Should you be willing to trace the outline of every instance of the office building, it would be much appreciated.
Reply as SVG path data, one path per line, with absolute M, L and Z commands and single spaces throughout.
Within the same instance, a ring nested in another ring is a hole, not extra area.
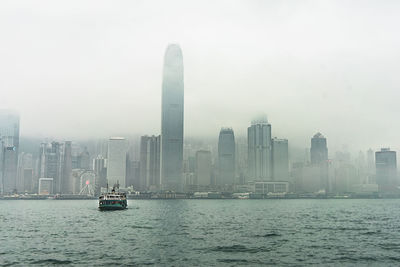
M 53 194 L 53 188 L 54 190 L 53 182 L 53 178 L 39 178 L 39 184 L 38 189 L 39 187 L 38 194 L 41 195 L 46 195 Z
M 327 141 L 325 137 L 320 133 L 318 132 L 312 137 L 311 142 L 310 156 L 311 158 L 311 164 L 315 165 L 319 164 L 324 163 L 328 160 L 328 154 Z
M 126 166 L 127 146 L 127 142 L 125 138 L 121 137 L 110 137 L 108 144 L 107 167 L 107 179 L 109 187 L 111 187 L 118 184 L 120 188 L 125 188 L 126 174 Z
M 204 150 L 200 150 L 196 152 L 196 166 L 195 170 L 196 182 L 195 184 L 201 186 L 207 186 L 211 185 L 212 166 L 211 153 L 210 151 Z
M 218 169 L 219 173 L 218 177 L 217 184 L 221 185 L 234 184 L 235 182 L 235 165 L 236 161 L 235 156 L 236 149 L 235 146 L 235 142 L 234 131 L 230 128 L 222 128 L 219 133 L 218 148 Z
M 0 180 L 1 192 L 7 194 L 17 191 L 17 174 L 18 162 L 19 140 L 19 136 L 20 120 L 18 112 L 12 110 L 4 109 L 0 109 L 0 151 L 1 149 L 0 158 Z
M 248 129 L 248 175 L 251 180 L 262 181 L 266 181 L 271 180 L 272 166 L 272 156 L 271 133 L 271 126 L 268 122 L 266 117 L 264 116 L 252 121 L 252 125 Z
M 283 139 L 273 138 L 272 141 L 272 180 L 279 181 L 288 181 L 289 175 L 289 168 L 288 145 L 288 141 L 287 139 Z
M 382 148 L 381 151 L 375 152 L 376 174 L 376 182 L 378 186 L 379 191 L 385 193 L 398 192 L 398 188 L 397 165 L 396 152 L 389 149 L 391 148 Z
M 151 188 L 154 190 L 160 190 L 160 146 L 161 136 L 156 136 L 142 136 L 140 146 L 140 178 L 137 190 L 141 191 L 145 191 Z
M 183 134 L 184 112 L 184 94 L 183 71 L 183 59 L 182 52 L 179 46 L 175 44 L 171 44 L 167 48 L 164 59 L 164 63 L 162 89 L 162 107 L 161 130 L 161 179 L 162 189 L 173 191 L 182 191 Z

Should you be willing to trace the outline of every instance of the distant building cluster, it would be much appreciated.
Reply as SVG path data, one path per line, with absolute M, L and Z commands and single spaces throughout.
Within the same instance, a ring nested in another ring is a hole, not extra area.
M 115 186 L 134 192 L 191 192 L 200 197 L 205 194 L 224 193 L 238 194 L 249 193 L 264 195 L 279 195 L 293 193 L 300 196 L 315 195 L 338 195 L 355 194 L 362 195 L 385 194 L 400 194 L 396 154 L 387 147 L 375 152 L 370 149 L 365 153 L 361 152 L 354 160 L 346 150 L 336 153 L 334 157 L 329 157 L 327 139 L 320 133 L 316 133 L 311 139 L 310 148 L 305 151 L 303 161 L 292 161 L 289 154 L 289 143 L 287 139 L 273 137 L 271 125 L 265 115 L 252 120 L 247 130 L 247 138 L 236 138 L 233 128 L 223 127 L 213 141 L 184 140 L 184 79 L 182 51 L 178 45 L 169 45 L 165 53 L 162 85 L 161 122 L 161 134 L 144 135 L 134 140 L 124 137 L 112 137 L 85 145 L 69 141 L 44 141 L 32 152 L 20 151 L 20 121 L 18 112 L 10 110 L 0 110 L 0 191 L 2 195 L 22 194 L 57 195 L 97 195 L 103 190 Z

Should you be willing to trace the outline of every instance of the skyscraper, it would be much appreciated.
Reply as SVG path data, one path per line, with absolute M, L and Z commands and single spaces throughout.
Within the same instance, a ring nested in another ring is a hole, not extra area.
M 107 179 L 106 162 L 104 158 L 100 155 L 98 155 L 97 158 L 93 159 L 93 169 L 96 176 L 96 181 L 97 191 L 100 192 L 100 188 L 104 188 L 107 187 Z
M 211 163 L 211 152 L 206 150 L 200 150 L 196 152 L 196 169 L 195 167 L 196 173 L 196 185 L 203 186 L 209 186 L 211 183 L 212 161 Z
M 138 190 L 143 191 L 151 189 L 154 190 L 159 190 L 160 186 L 160 142 L 161 136 L 141 136 L 140 153 L 140 177 Z
M 0 139 L 5 147 L 14 147 L 19 148 L 19 128 L 20 120 L 19 115 L 16 111 L 3 109 L 4 110 L 0 110 Z
M 20 122 L 19 115 L 16 111 L 4 109 L 5 110 L 0 110 L 0 147 L 1 151 L 0 156 L 0 169 L 1 191 L 4 193 L 10 193 L 17 190 L 17 171 L 18 161 L 19 139 L 19 124 Z
M 64 145 L 63 170 L 63 172 L 61 184 L 61 192 L 65 194 L 66 193 L 72 193 L 72 176 L 71 178 L 72 172 L 72 142 L 70 141 L 66 141 Z
M 272 141 L 272 179 L 276 181 L 288 181 L 289 175 L 289 170 L 288 147 L 288 141 L 287 139 L 283 139 L 273 138 Z
M 125 138 L 121 137 L 110 137 L 108 144 L 107 167 L 107 179 L 109 187 L 111 187 L 118 183 L 121 188 L 125 188 L 126 175 L 126 165 L 127 147 L 127 143 Z
M 236 151 L 235 146 L 235 142 L 234 131 L 230 128 L 222 128 L 219 133 L 218 150 L 218 166 L 219 174 L 217 182 L 221 185 L 234 184 L 235 180 L 235 153 Z
M 320 133 L 319 132 L 315 134 L 311 140 L 311 147 L 310 152 L 311 160 L 311 164 L 319 164 L 327 161 L 328 159 L 328 151 L 326 138 Z
M 248 129 L 248 170 L 249 178 L 253 180 L 264 181 L 271 180 L 271 158 L 272 154 L 271 139 L 271 126 L 268 122 L 266 117 L 263 116 L 258 119 L 252 121 L 252 125 Z
M 182 191 L 182 175 L 183 147 L 184 103 L 183 63 L 183 59 L 182 52 L 179 46 L 175 44 L 171 44 L 167 48 L 164 59 L 164 63 L 162 89 L 162 107 L 161 130 L 161 182 L 163 190 Z
M 391 148 L 382 148 L 381 151 L 375 152 L 376 172 L 376 183 L 378 184 L 378 188 L 380 192 L 393 192 L 398 191 L 397 163 L 396 156 L 396 152 L 389 149 Z
M 326 192 L 330 190 L 329 186 L 328 161 L 328 155 L 327 140 L 322 134 L 318 132 L 312 137 L 311 142 L 310 154 L 311 160 L 311 165 L 317 168 L 318 172 L 316 179 L 320 181 L 320 189 Z

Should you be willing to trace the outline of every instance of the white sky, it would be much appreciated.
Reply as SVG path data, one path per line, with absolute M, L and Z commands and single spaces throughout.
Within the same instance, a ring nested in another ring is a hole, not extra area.
M 275 136 L 289 139 L 291 144 L 307 147 L 313 134 L 319 130 L 327 137 L 329 148 L 340 148 L 345 144 L 354 150 L 390 146 L 394 149 L 400 149 L 400 126 L 398 119 L 400 112 L 400 33 L 400 1 L 286 1 L 282 0 L 210 1 L 147 1 L 28 1 L 2 0 L 0 4 L 0 108 L 12 108 L 21 111 L 21 134 L 27 136 L 54 136 L 69 139 L 133 134 L 158 134 L 160 129 L 162 64 L 165 49 L 169 43 L 179 43 L 183 50 L 185 74 L 185 135 L 190 136 L 217 136 L 221 126 L 232 126 L 237 135 L 244 135 L 252 118 L 261 112 L 267 113 Z

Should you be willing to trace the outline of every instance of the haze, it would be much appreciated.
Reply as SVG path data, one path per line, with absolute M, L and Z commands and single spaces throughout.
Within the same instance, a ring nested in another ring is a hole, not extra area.
M 267 114 L 272 127 L 273 135 L 287 138 L 293 143 L 305 148 L 314 133 L 320 131 L 327 137 L 330 148 L 340 148 L 346 144 L 353 150 L 389 146 L 395 150 L 400 149 L 398 141 L 399 85 L 400 36 L 398 32 L 400 1 L 163 1 L 1 1 L 0 6 L 0 69 L 1 107 L 17 109 L 21 114 L 21 135 L 66 138 L 86 138 L 133 134 L 160 134 L 161 84 L 164 51 L 169 43 L 179 43 L 183 50 L 185 89 L 185 136 L 198 136 L 217 137 L 221 126 L 232 126 L 237 136 L 244 136 L 252 118 L 261 112 Z

